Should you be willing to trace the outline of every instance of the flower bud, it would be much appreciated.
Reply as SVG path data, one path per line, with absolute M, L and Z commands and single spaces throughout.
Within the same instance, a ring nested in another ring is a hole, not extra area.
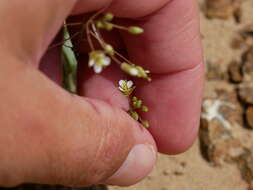
M 142 104 L 142 101 L 140 100 L 136 100 L 138 101 L 133 102 L 133 105 L 135 109 L 137 109 L 141 108 Z
M 111 31 L 113 28 L 113 24 L 112 24 L 108 22 L 104 22 L 104 28 L 109 31 Z
M 144 112 L 148 112 L 148 107 L 146 106 L 142 106 L 142 111 Z
M 142 34 L 144 31 L 142 28 L 136 26 L 132 26 L 128 28 L 129 33 L 136 35 Z
M 106 53 L 111 56 L 115 55 L 114 54 L 114 49 L 113 48 L 110 44 L 106 44 L 104 48 L 105 52 Z
M 111 13 L 106 13 L 104 16 L 104 20 L 107 21 L 112 21 L 114 17 L 115 16 Z
M 149 122 L 145 120 L 146 121 L 142 121 L 142 125 L 147 128 L 150 126 Z
M 130 114 L 133 119 L 138 120 L 139 118 L 139 117 L 138 113 L 134 111 L 130 111 Z
M 100 21 L 99 21 L 97 22 L 96 23 L 96 27 L 100 29 L 104 28 L 104 24 Z

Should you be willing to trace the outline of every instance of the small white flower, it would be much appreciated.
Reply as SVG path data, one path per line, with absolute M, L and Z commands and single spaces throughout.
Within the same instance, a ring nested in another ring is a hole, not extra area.
M 120 80 L 119 83 L 119 89 L 125 96 L 129 96 L 133 91 L 135 89 L 134 84 L 131 80 L 127 81 L 128 80 Z
M 126 88 L 124 87 L 131 88 L 133 86 L 133 82 L 130 80 L 128 81 L 124 80 L 120 80 L 119 83 L 120 88 Z
M 94 51 L 90 53 L 89 57 L 89 61 L 88 65 L 89 67 L 93 67 L 95 73 L 101 73 L 104 67 L 109 66 L 111 62 L 111 61 L 110 57 L 106 56 L 103 51 Z

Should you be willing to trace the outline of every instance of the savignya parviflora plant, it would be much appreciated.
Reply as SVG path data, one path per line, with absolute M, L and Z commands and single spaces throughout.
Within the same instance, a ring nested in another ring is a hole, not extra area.
M 142 67 L 135 64 L 128 59 L 120 53 L 110 44 L 105 41 L 101 33 L 102 30 L 110 31 L 115 30 L 122 30 L 129 33 L 133 35 L 141 35 L 144 31 L 143 29 L 137 26 L 128 26 L 130 27 L 123 26 L 113 23 L 114 15 L 111 13 L 103 13 L 103 10 L 93 15 L 88 20 L 83 23 L 78 23 L 68 22 L 64 23 L 63 31 L 64 35 L 64 42 L 62 46 L 63 57 L 64 73 L 64 79 L 63 84 L 66 89 L 75 94 L 77 90 L 76 86 L 77 62 L 75 48 L 72 43 L 72 39 L 79 35 L 86 39 L 85 40 L 90 48 L 88 65 L 96 74 L 100 74 L 101 72 L 112 64 L 118 64 L 120 69 L 132 77 L 141 78 L 150 82 L 151 78 L 149 75 L 150 71 L 146 70 Z M 132 118 L 138 121 L 145 127 L 149 127 L 149 122 L 141 118 L 139 114 L 140 111 L 144 112 L 148 112 L 148 107 L 144 105 L 142 100 L 137 97 L 132 95 L 136 87 L 132 80 L 127 80 L 123 79 L 118 82 L 118 89 L 125 97 L 129 99 L 131 107 L 130 110 L 126 110 Z M 78 26 L 79 24 L 81 27 L 81 31 L 71 36 L 68 30 L 73 26 Z M 97 44 L 99 44 L 99 48 L 97 48 Z

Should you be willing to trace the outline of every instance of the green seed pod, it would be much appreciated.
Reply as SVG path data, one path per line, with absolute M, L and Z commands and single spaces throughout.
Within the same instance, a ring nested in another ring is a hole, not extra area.
M 112 21 L 114 17 L 115 16 L 111 13 L 106 13 L 104 16 L 104 20 L 107 21 Z
M 96 23 L 96 27 L 100 29 L 104 28 L 104 26 L 103 22 L 99 21 Z
M 128 28 L 129 33 L 136 35 L 142 34 L 144 31 L 142 28 L 136 26 L 132 26 Z
M 104 28 L 109 31 L 111 31 L 113 28 L 113 24 L 112 24 L 108 22 L 104 22 Z

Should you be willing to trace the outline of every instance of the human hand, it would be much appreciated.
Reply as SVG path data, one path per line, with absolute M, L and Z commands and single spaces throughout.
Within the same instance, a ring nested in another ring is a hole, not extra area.
M 137 7 L 135 1 L 125 1 L 89 0 L 85 1 L 67 0 L 63 4 L 61 0 L 49 0 L 39 1 L 17 0 L 9 1 L 0 1 L 0 15 L 3 19 L 0 24 L 0 53 L 2 60 L 2 68 L 0 72 L 1 103 L 0 112 L 1 125 L 0 130 L 0 148 L 2 157 L 0 163 L 0 186 L 11 186 L 25 182 L 70 185 L 78 186 L 99 183 L 122 185 L 130 185 L 136 183 L 149 173 L 153 166 L 155 161 L 156 146 L 153 137 L 159 151 L 168 154 L 175 154 L 185 151 L 192 143 L 196 137 L 198 126 L 203 78 L 202 55 L 199 34 L 196 4 L 193 0 L 187 1 L 181 0 L 173 1 L 163 0 L 147 2 L 139 0 Z M 110 4 L 108 11 L 113 12 L 117 17 L 128 18 L 126 24 L 133 23 L 144 28 L 145 33 L 137 38 L 124 34 L 120 34 L 126 46 L 129 55 L 132 61 L 152 71 L 153 81 L 148 84 L 138 81 L 136 92 L 151 109 L 144 117 L 149 119 L 151 126 L 149 132 L 134 121 L 118 107 L 128 107 L 127 101 L 115 88 L 113 84 L 124 76 L 114 68 L 109 68 L 101 75 L 94 75 L 85 70 L 79 82 L 80 93 L 83 97 L 71 95 L 49 80 L 37 70 L 39 68 L 57 83 L 61 83 L 60 52 L 56 48 L 45 53 L 48 47 L 65 19 L 71 13 L 85 13 L 98 10 Z M 77 7 L 72 11 L 73 6 Z

